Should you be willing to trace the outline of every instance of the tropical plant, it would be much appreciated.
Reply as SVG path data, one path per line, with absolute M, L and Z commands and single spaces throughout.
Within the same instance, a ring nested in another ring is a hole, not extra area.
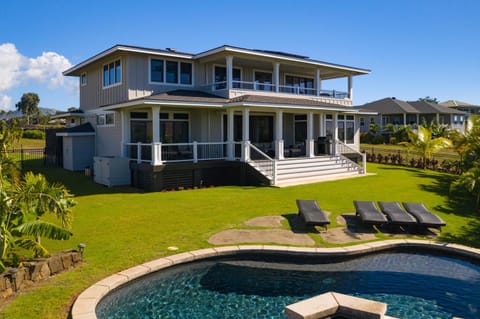
M 475 196 L 477 212 L 479 211 L 480 205 L 480 162 L 475 162 L 473 167 L 472 167 L 457 178 L 457 180 L 453 183 L 451 188 L 462 188 L 466 190 L 470 193 Z
M 21 111 L 27 118 L 27 124 L 30 124 L 30 120 L 29 120 L 32 115 L 38 115 L 39 111 L 38 104 L 39 106 L 40 99 L 37 93 L 33 93 L 32 92 L 28 93 L 24 93 L 21 98 L 21 99 L 16 105 L 17 110 Z
M 468 118 L 466 128 L 464 134 L 459 133 L 451 134 L 453 142 L 454 148 L 460 156 L 463 170 L 466 171 L 474 166 L 474 163 L 480 160 L 480 117 L 472 115 Z
M 70 193 L 61 185 L 48 183 L 43 175 L 27 172 L 21 182 L 12 181 L 2 173 L 3 162 L 0 166 L 0 271 L 4 270 L 7 265 L 15 265 L 18 258 L 18 248 L 32 251 L 35 257 L 48 255 L 47 249 L 40 242 L 41 237 L 58 240 L 66 240 L 73 234 L 69 231 L 72 220 L 72 213 L 71 209 L 75 204 Z M 41 219 L 44 214 L 54 214 L 61 222 L 61 226 Z
M 431 130 L 423 126 L 418 126 L 417 130 L 410 129 L 408 132 L 409 141 L 405 142 L 399 143 L 405 146 L 409 149 L 419 153 L 421 157 L 422 165 L 421 165 L 424 169 L 426 166 L 426 159 L 430 160 L 433 158 L 433 154 L 441 150 L 446 148 L 451 147 L 452 143 L 449 139 L 443 137 L 433 138 Z

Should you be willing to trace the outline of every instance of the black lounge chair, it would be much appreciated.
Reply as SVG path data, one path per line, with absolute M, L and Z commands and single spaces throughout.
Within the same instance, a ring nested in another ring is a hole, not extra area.
M 441 218 L 436 215 L 432 213 L 425 207 L 423 203 L 408 203 L 404 202 L 403 205 L 408 213 L 414 216 L 420 225 L 427 227 L 438 228 L 440 229 L 441 227 L 447 225 Z
M 358 201 L 354 200 L 354 204 L 356 211 L 356 215 L 359 216 L 364 224 L 374 224 L 379 225 L 388 223 L 388 221 L 384 214 L 379 211 L 373 202 L 369 201 Z
M 403 226 L 416 225 L 417 221 L 414 217 L 405 211 L 398 202 L 387 202 L 379 201 L 378 204 L 381 210 L 387 217 L 389 221 L 389 224 Z
M 297 198 L 296 202 L 298 209 L 298 217 L 302 219 L 305 225 L 310 226 L 322 226 L 326 228 L 330 222 L 326 214 L 318 205 L 317 200 L 298 200 Z

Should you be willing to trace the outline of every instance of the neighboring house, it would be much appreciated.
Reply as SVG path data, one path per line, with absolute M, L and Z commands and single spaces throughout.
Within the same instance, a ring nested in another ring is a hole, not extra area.
M 162 50 L 120 45 L 116 45 L 65 71 L 63 75 L 80 77 L 80 108 L 86 121 L 92 125 L 95 133 L 94 142 L 89 146 L 95 155 L 92 160 L 96 182 L 113 185 L 131 180 L 133 185 L 148 190 L 159 190 L 172 187 L 189 187 L 205 185 L 246 184 L 287 185 L 316 181 L 325 177 L 365 173 L 365 167 L 360 167 L 344 155 L 358 154 L 359 146 L 358 114 L 368 114 L 352 107 L 352 77 L 367 74 L 369 70 L 313 60 L 303 56 L 274 51 L 253 50 L 224 45 L 207 51 L 195 54 L 179 52 L 173 49 Z M 327 89 L 328 80 L 344 78 L 345 90 Z M 89 131 L 64 133 L 70 137 L 91 136 Z M 81 148 L 87 148 L 82 141 Z
M 50 117 L 51 120 L 60 120 L 58 119 L 64 120 L 64 123 L 67 128 L 72 127 L 80 125 L 84 123 L 85 121 L 85 116 L 82 110 L 76 110 L 74 111 L 70 111 L 58 114 L 56 114 Z
M 460 101 L 456 100 L 449 100 L 438 104 L 439 105 L 453 109 L 459 110 L 468 113 L 468 115 L 473 114 L 479 114 L 480 112 L 480 107 L 479 105 L 475 105 Z
M 370 123 L 378 124 L 383 130 L 388 124 L 409 126 L 415 127 L 425 122 L 429 123 L 433 121 L 441 125 L 447 125 L 453 129 L 463 132 L 465 128 L 466 113 L 462 111 L 449 108 L 443 106 L 432 102 L 420 101 L 406 102 L 393 97 L 391 98 L 386 98 L 368 103 L 357 107 L 359 110 L 375 112 L 379 114 L 360 118 L 360 128 L 362 132 L 368 131 Z

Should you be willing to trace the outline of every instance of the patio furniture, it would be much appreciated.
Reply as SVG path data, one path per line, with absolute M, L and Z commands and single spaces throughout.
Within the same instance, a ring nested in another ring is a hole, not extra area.
M 319 207 L 316 200 L 301 200 L 297 199 L 296 202 L 298 209 L 298 217 L 303 220 L 304 224 L 308 226 L 321 226 L 327 228 L 328 224 L 330 224 L 328 217 L 324 211 Z
M 384 214 L 378 210 L 373 201 L 360 201 L 354 200 L 354 204 L 356 211 L 356 215 L 359 216 L 364 224 L 380 225 L 388 223 L 388 221 Z
M 428 210 L 423 203 L 409 203 L 403 202 L 403 205 L 408 213 L 414 216 L 420 225 L 427 227 L 438 228 L 439 229 L 447 224 L 439 217 Z
M 389 202 L 379 201 L 378 204 L 381 210 L 387 217 L 389 221 L 389 224 L 404 226 L 414 225 L 417 224 L 417 220 L 413 216 L 409 214 L 401 207 L 400 203 L 396 202 Z

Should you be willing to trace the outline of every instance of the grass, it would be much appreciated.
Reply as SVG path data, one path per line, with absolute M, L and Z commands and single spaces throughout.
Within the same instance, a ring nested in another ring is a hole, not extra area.
M 13 148 L 22 148 L 26 149 L 33 148 L 44 148 L 45 146 L 45 139 L 29 139 L 23 138 L 21 139 L 13 145 Z
M 371 200 L 422 201 L 447 222 L 440 239 L 479 247 L 478 236 L 480 229 L 479 219 L 474 213 L 473 203 L 447 191 L 453 176 L 436 172 L 369 164 L 368 171 L 377 174 L 366 177 L 283 188 L 227 187 L 171 192 L 143 193 L 127 188 L 108 188 L 92 183 L 91 179 L 79 174 L 51 168 L 41 168 L 51 181 L 61 181 L 75 194 L 78 205 L 74 208 L 75 218 L 73 226 L 74 235 L 69 241 L 45 242 L 52 252 L 75 248 L 80 241 L 86 243 L 85 264 L 70 272 L 58 275 L 35 288 L 19 296 L 2 311 L 3 318 L 31 318 L 50 319 L 67 318 L 69 309 L 75 297 L 83 290 L 101 278 L 131 266 L 170 254 L 169 246 L 180 247 L 176 253 L 211 246 L 207 241 L 210 236 L 225 229 L 244 228 L 243 222 L 256 216 L 279 215 L 291 216 L 296 213 L 295 198 L 317 199 L 323 209 L 331 212 L 332 227 L 338 226 L 335 221 L 336 216 L 353 211 L 352 199 Z M 318 245 L 331 246 L 321 241 L 318 234 L 311 233 Z M 380 239 L 387 235 L 379 234 Z
M 362 152 L 365 152 L 386 155 L 391 154 L 398 154 L 399 152 L 405 157 L 418 157 L 419 155 L 412 151 L 407 150 L 405 146 L 401 145 L 385 144 L 368 144 L 362 143 L 360 148 Z M 453 149 L 445 149 L 440 152 L 434 154 L 433 157 L 439 160 L 459 160 L 459 156 L 457 152 Z

